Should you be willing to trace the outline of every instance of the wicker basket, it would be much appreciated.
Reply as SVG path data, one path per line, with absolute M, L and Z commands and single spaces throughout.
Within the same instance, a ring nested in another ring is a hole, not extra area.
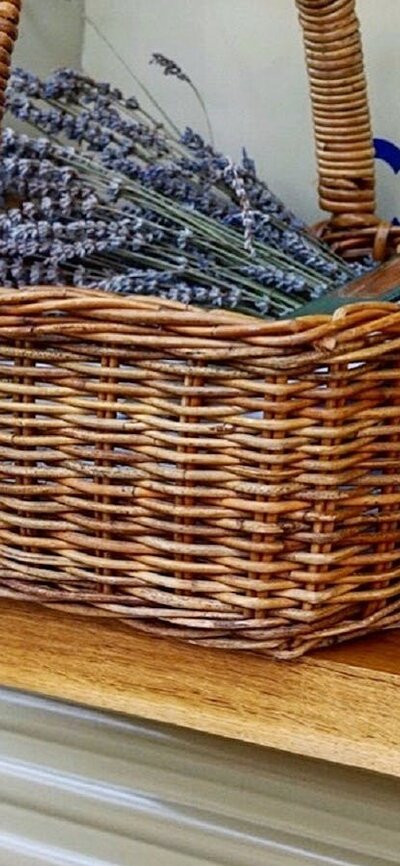
M 270 323 L 226 313 L 208 313 L 147 299 L 123 299 L 108 294 L 56 288 L 0 293 L 0 596 L 36 601 L 78 614 L 120 618 L 146 632 L 183 638 L 203 645 L 264 651 L 279 658 L 294 658 L 319 645 L 397 624 L 400 620 L 400 406 L 400 311 L 392 304 L 352 305 L 333 315 Z M 321 162 L 321 197 L 336 213 L 328 232 L 350 238 L 348 215 L 354 203 L 358 222 L 351 250 L 377 237 L 373 214 L 373 169 L 369 125 L 365 121 L 366 185 L 358 182 L 361 156 L 345 178 Z M 320 39 L 319 16 L 353 15 L 352 3 L 340 0 L 297 2 L 309 30 L 307 45 L 311 71 L 316 63 L 319 83 L 327 62 L 330 98 L 337 76 L 324 49 L 322 67 L 311 41 Z M 19 0 L 0 2 L 1 72 L 5 84 L 20 4 Z M 359 53 L 357 28 L 339 38 Z M 364 113 L 365 93 L 360 61 L 354 64 Z M 333 207 L 335 194 L 349 189 L 343 212 Z M 343 97 L 354 92 L 339 81 Z

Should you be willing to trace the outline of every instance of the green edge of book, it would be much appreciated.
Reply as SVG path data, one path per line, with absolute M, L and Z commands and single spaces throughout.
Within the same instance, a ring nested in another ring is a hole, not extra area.
M 339 292 L 329 293 L 296 309 L 292 313 L 287 313 L 281 317 L 289 319 L 307 316 L 331 315 L 344 306 L 365 303 L 396 302 L 400 301 L 400 285 L 396 286 L 378 295 L 362 296 L 341 295 Z M 340 292 L 344 291 L 341 288 Z

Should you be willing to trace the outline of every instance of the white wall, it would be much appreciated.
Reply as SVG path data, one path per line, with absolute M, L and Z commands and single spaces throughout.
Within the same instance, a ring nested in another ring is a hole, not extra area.
M 218 146 L 232 157 L 237 157 L 243 144 L 256 159 L 260 172 L 277 192 L 304 217 L 312 221 L 317 215 L 316 176 L 307 88 L 300 33 L 293 0 L 115 0 L 86 0 L 86 10 L 135 72 L 160 100 L 181 126 L 187 123 L 200 130 L 204 129 L 203 118 L 192 94 L 183 83 L 164 77 L 162 71 L 148 64 L 151 53 L 158 51 L 172 58 L 182 66 L 200 89 L 208 106 Z M 357 0 L 363 29 L 366 60 L 369 77 L 375 136 L 389 139 L 400 145 L 400 106 L 398 98 L 400 82 L 400 0 Z M 139 92 L 121 65 L 88 24 L 84 39 L 83 66 L 93 75 L 113 81 L 129 92 Z M 378 168 L 380 212 L 386 217 L 400 216 L 400 182 L 389 168 L 379 162 Z
M 39 74 L 46 74 L 58 66 L 80 66 L 83 40 L 83 0 L 24 0 L 21 21 L 20 34 L 14 54 L 14 63 L 25 67 Z

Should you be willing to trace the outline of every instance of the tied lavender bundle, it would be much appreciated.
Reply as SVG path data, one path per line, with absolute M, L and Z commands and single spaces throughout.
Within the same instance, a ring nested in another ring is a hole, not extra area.
M 253 163 L 244 152 L 242 164 L 237 166 L 188 128 L 181 136 L 143 110 L 135 97 L 125 98 L 120 91 L 72 70 L 59 70 L 45 82 L 19 69 L 12 76 L 8 94 L 8 107 L 14 116 L 32 125 L 43 137 L 32 138 L 6 130 L 0 148 L 0 194 L 6 202 L 18 200 L 20 206 L 9 206 L 0 218 L 0 284 L 11 287 L 34 284 L 71 284 L 125 293 L 152 294 L 186 303 L 223 307 L 257 315 L 278 316 L 294 310 L 306 302 L 353 279 L 359 271 L 337 258 L 329 249 L 308 235 L 300 222 L 257 176 Z

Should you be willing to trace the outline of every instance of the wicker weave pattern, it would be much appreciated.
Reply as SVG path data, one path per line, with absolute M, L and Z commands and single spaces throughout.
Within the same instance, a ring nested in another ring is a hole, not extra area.
M 392 305 L 347 308 L 335 316 L 283 323 L 256 324 L 241 316 L 183 311 L 181 307 L 149 300 L 128 300 L 70 290 L 35 290 L 0 294 L 0 595 L 21 599 L 34 599 L 83 613 L 125 617 L 141 628 L 213 645 L 266 650 L 282 658 L 293 657 L 330 638 L 394 623 L 400 618 L 399 530 L 400 480 L 397 469 L 400 446 L 398 353 L 400 346 L 400 312 Z

